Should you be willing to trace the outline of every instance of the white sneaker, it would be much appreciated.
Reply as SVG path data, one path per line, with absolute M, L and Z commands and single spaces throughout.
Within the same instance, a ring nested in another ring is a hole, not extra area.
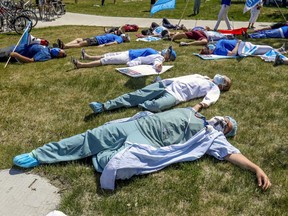
M 179 46 L 188 46 L 188 43 L 186 42 L 180 42 Z

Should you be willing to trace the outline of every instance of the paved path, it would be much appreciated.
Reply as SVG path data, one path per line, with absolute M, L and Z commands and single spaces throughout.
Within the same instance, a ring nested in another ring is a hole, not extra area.
M 31 173 L 18 170 L 14 169 L 6 170 L 0 170 L 0 216 L 43 216 L 47 214 L 58 206 L 60 202 L 60 195 L 57 188 L 50 184 L 48 180 L 37 175 Z
M 39 21 L 36 27 L 38 28 L 51 26 L 74 25 L 102 26 L 120 26 L 124 24 L 136 24 L 140 27 L 149 27 L 152 22 L 161 23 L 162 19 L 152 18 L 144 18 L 122 17 L 115 17 L 101 16 L 81 14 L 72 13 L 67 13 L 54 21 Z M 197 25 L 206 26 L 213 28 L 217 21 L 211 20 L 185 20 L 181 20 L 181 24 L 183 24 L 187 27 L 193 27 Z M 235 28 L 245 27 L 248 26 L 248 21 L 246 22 L 231 22 L 232 26 Z M 260 22 L 256 22 L 254 27 L 258 28 L 270 25 L 271 23 Z M 227 28 L 224 21 L 222 21 L 218 29 L 225 29 Z M 176 24 L 180 21 L 176 19 L 169 19 L 170 23 Z

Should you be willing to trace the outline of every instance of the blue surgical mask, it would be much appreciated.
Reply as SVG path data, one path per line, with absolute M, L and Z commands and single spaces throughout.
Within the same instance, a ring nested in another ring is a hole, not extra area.
M 217 47 L 213 44 L 208 44 L 207 46 L 210 51 L 212 51 Z
M 217 85 L 225 85 L 225 80 L 224 76 L 217 74 L 216 74 L 213 79 L 214 83 Z

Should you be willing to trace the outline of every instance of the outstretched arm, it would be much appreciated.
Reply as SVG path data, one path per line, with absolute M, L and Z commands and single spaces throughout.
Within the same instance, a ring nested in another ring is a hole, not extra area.
M 230 154 L 226 156 L 225 159 L 226 160 L 236 165 L 249 170 L 255 173 L 258 181 L 258 185 L 260 188 L 261 186 L 264 191 L 268 189 L 271 185 L 271 183 L 269 179 L 262 169 L 247 158 L 244 155 L 240 154 Z
M 104 44 L 107 46 L 118 44 L 118 42 L 116 41 L 108 43 Z

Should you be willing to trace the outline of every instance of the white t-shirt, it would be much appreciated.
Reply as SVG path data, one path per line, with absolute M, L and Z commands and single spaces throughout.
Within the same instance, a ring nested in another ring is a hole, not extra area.
M 160 37 L 162 37 L 161 33 L 163 32 L 161 31 L 167 30 L 168 32 L 168 29 L 167 28 L 162 26 L 159 26 L 155 28 L 152 33 L 153 33 L 153 35 Z

